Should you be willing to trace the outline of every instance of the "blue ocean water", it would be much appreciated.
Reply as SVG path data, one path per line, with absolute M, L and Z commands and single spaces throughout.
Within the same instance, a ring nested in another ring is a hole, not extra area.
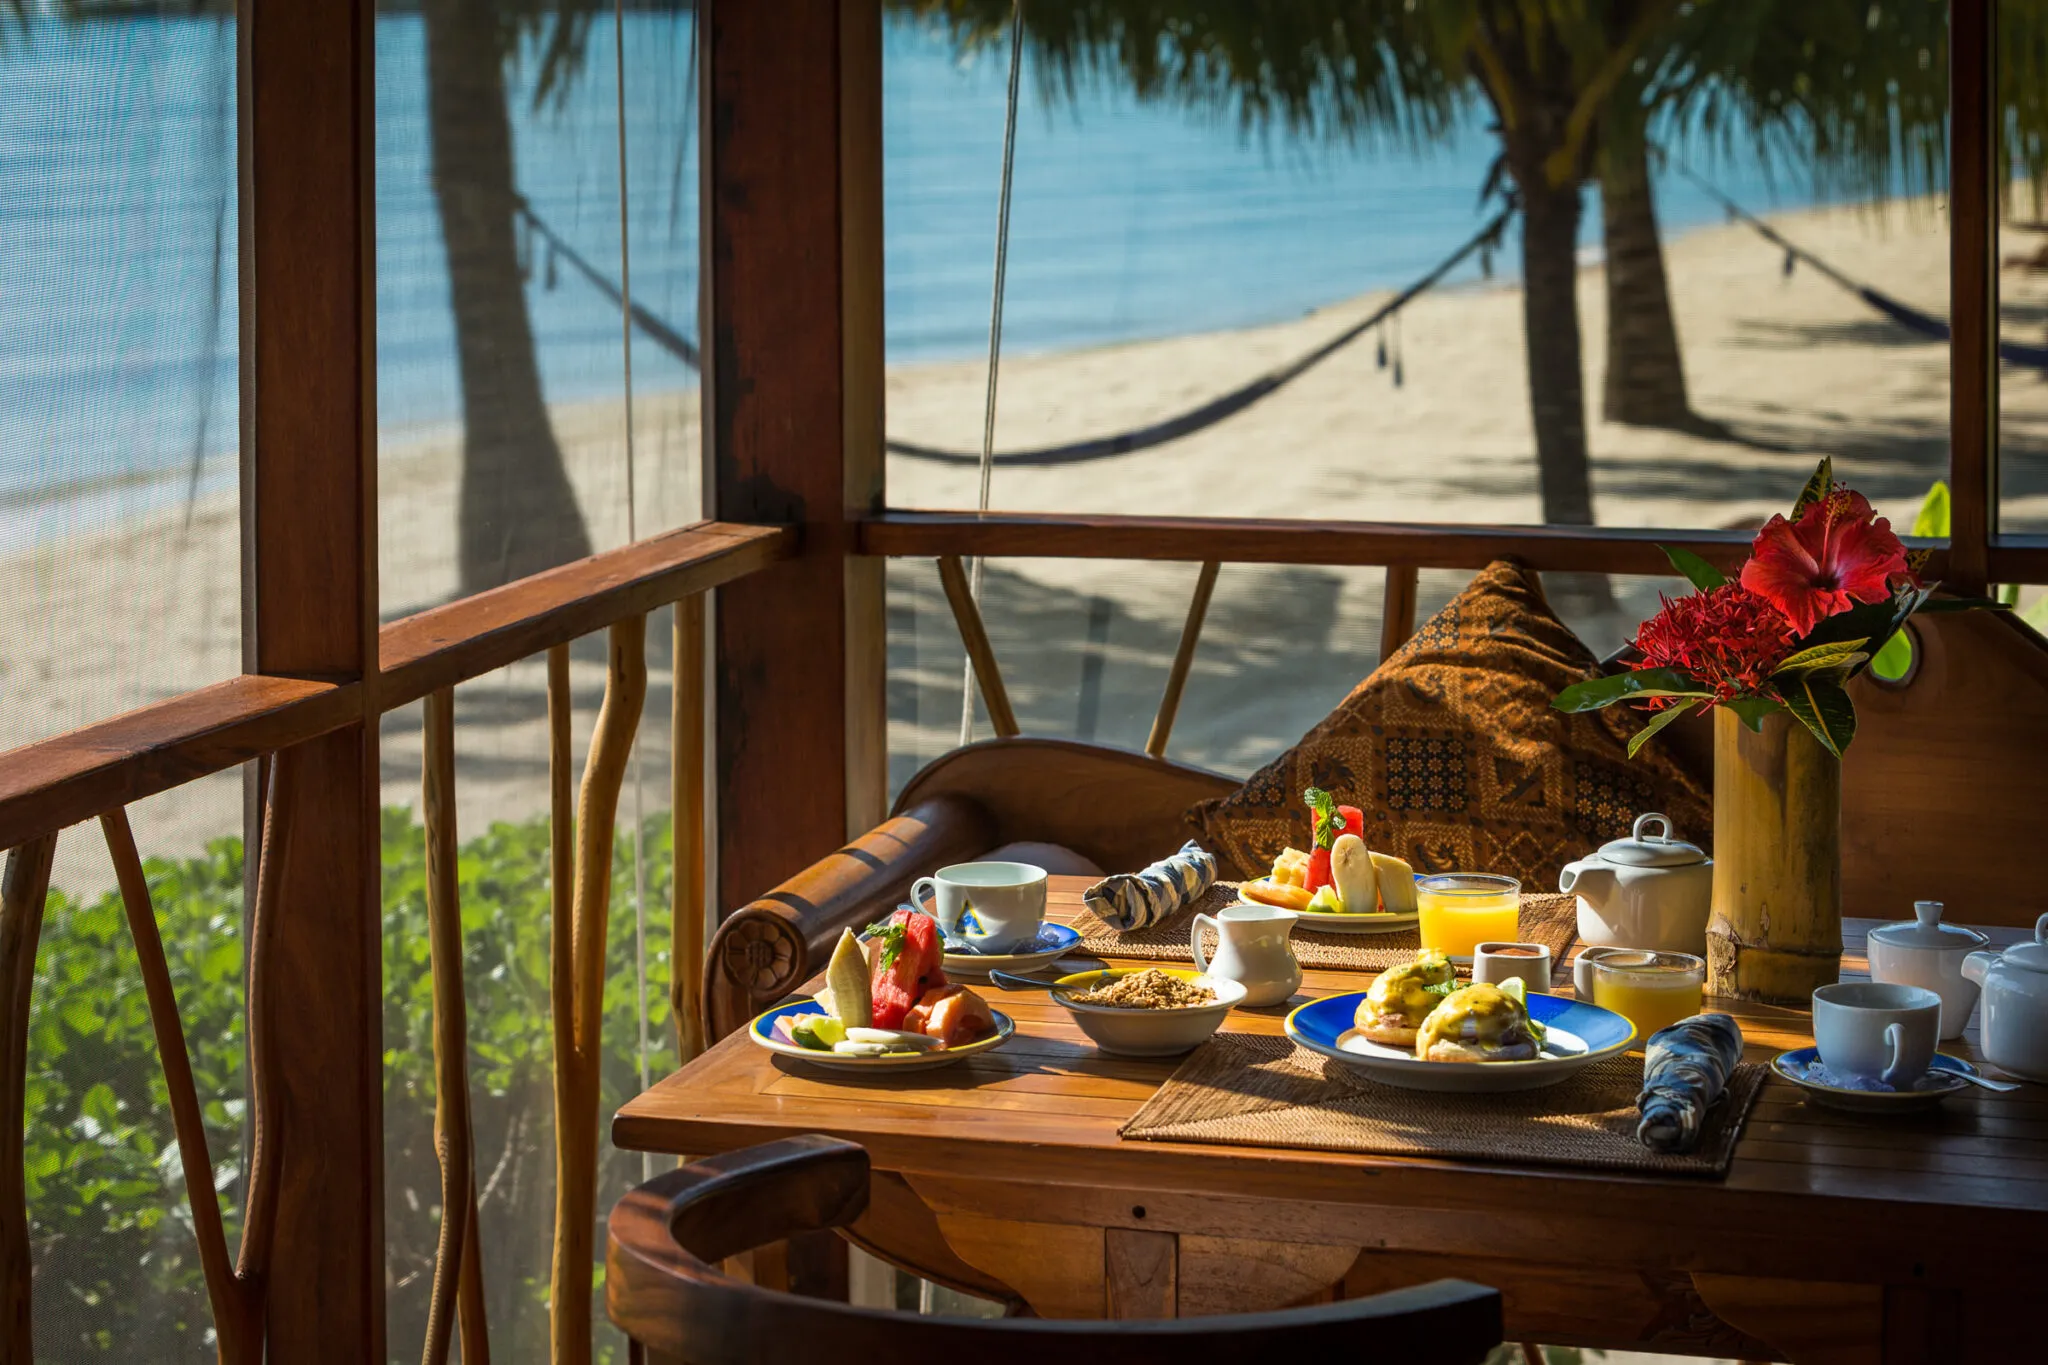
M 134 19 L 69 25 L 41 17 L 0 47 L 0 540 L 55 530 L 232 480 L 238 433 L 233 27 L 219 20 Z M 1245 133 L 1227 113 L 1142 105 L 1112 87 L 1048 97 L 1027 63 L 1018 144 L 1004 347 L 1016 354 L 1271 322 L 1371 289 L 1397 287 L 1423 273 L 1485 220 L 1476 194 L 1494 152 L 1476 117 L 1443 144 L 1420 149 L 1311 145 Z M 888 360 L 893 363 L 980 356 L 986 345 L 1007 57 L 999 48 L 962 59 L 942 36 L 905 21 L 886 29 L 884 85 Z M 391 437 L 457 420 L 459 395 L 427 141 L 422 28 L 417 16 L 389 15 L 377 21 L 377 308 L 380 424 Z M 694 337 L 698 287 L 696 102 L 692 17 L 635 12 L 624 19 L 627 175 L 634 298 Z M 583 67 L 558 95 L 537 101 L 531 51 L 511 71 L 518 181 L 538 213 L 601 272 L 620 274 L 618 94 L 610 20 L 597 21 Z M 528 294 L 549 400 L 601 398 L 624 388 L 619 312 L 601 294 L 536 246 Z M 1804 203 L 1796 173 L 1771 177 L 1753 159 L 1694 156 L 1729 193 L 1760 209 Z M 1720 218 L 1720 209 L 1684 180 L 1659 182 L 1661 219 L 1672 232 Z M 641 392 L 692 385 L 696 376 L 645 337 L 635 337 L 634 382 Z M 1588 242 L 1597 242 L 1597 205 L 1588 200 Z M 1512 241 L 1495 268 L 1512 277 Z

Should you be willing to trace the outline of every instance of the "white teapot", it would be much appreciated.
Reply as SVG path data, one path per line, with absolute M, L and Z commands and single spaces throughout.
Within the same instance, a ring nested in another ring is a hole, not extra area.
M 1667 815 L 1646 812 L 1635 821 L 1631 837 L 1607 842 L 1597 853 L 1563 867 L 1557 884 L 1561 893 L 1577 893 L 1578 936 L 1587 947 L 1613 947 L 1704 955 L 1712 892 L 1712 860 L 1700 847 L 1677 838 Z M 1662 827 L 1657 835 L 1646 832 L 1651 826 Z
M 2048 913 L 2036 922 L 2034 942 L 2022 942 L 2000 953 L 1973 951 L 1963 960 L 1962 975 L 1982 987 L 1981 1045 L 1985 1058 L 2000 1069 L 2029 1080 L 2048 1082 L 2048 940 Z

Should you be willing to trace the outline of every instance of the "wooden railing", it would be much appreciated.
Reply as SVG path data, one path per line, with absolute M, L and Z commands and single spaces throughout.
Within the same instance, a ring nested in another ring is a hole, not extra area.
M 11 848 L 0 893 L 0 1077 L 13 1122 L 0 1123 L 0 1360 L 32 1358 L 31 1269 L 22 1164 L 31 984 L 56 843 L 65 828 L 98 817 L 132 933 L 161 1062 L 223 1363 L 261 1361 L 279 1147 L 290 1139 L 276 1120 L 273 1003 L 265 983 L 269 930 L 291 907 L 279 903 L 286 869 L 311 832 L 295 827 L 301 782 L 297 746 L 370 716 L 424 700 L 422 811 L 426 832 L 437 1148 L 442 1168 L 442 1216 L 423 1359 L 445 1362 L 458 1328 L 465 1362 L 488 1359 L 470 1106 L 456 851 L 455 685 L 541 652 L 547 659 L 554 913 L 550 996 L 554 1018 L 557 1196 L 551 1328 L 556 1362 L 588 1360 L 599 1123 L 598 1036 L 616 810 L 647 691 L 645 632 L 649 612 L 675 603 L 673 1004 L 684 1057 L 701 1047 L 699 984 L 703 978 L 704 593 L 795 554 L 794 528 L 704 523 L 583 560 L 383 627 L 375 685 L 242 676 L 0 756 L 0 844 Z M 239 1253 L 230 1257 L 178 1005 L 126 806 L 249 760 L 265 760 L 246 987 L 252 1139 Z M 605 694 L 574 810 L 568 644 L 601 628 L 611 640 Z

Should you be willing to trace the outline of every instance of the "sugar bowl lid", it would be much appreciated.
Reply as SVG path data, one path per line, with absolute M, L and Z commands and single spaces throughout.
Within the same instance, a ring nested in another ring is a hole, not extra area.
M 1641 815 L 1635 821 L 1631 837 L 1610 841 L 1602 846 L 1598 856 L 1604 861 L 1618 865 L 1648 867 L 1674 867 L 1700 864 L 1707 860 L 1707 855 L 1697 845 L 1676 838 L 1669 816 L 1654 812 Z M 1662 828 L 1659 834 L 1648 834 L 1645 829 L 1653 823 Z
M 1984 947 L 1990 941 L 1986 935 L 1962 926 L 1942 923 L 1944 905 L 1941 901 L 1921 900 L 1914 903 L 1915 920 L 1895 922 L 1870 931 L 1872 938 L 1892 946 L 1951 951 L 1960 951 Z

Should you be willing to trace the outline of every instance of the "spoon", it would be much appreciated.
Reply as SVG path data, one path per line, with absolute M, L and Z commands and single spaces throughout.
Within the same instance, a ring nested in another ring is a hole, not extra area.
M 988 979 L 1002 990 L 1014 992 L 1025 991 L 1052 990 L 1055 982 L 1034 979 L 999 970 L 991 970 Z
M 1953 1075 L 1972 1084 L 1987 1090 L 2003 1093 L 2013 1092 L 2022 1088 L 2018 1083 L 1995 1080 L 1972 1072 L 1952 1071 L 1943 1068 L 1944 1074 Z

